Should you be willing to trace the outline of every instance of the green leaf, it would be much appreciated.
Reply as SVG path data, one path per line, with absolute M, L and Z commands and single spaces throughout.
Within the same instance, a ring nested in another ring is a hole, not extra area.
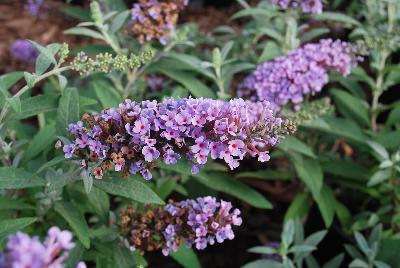
M 25 119 L 38 114 L 53 111 L 57 108 L 57 104 L 58 96 L 54 95 L 41 95 L 29 98 L 28 98 L 21 101 L 21 113 L 9 113 L 7 117 L 6 116 L 7 120 L 16 120 Z
M 66 161 L 64 155 L 60 155 L 56 157 L 49 161 L 48 161 L 41 166 L 35 173 L 36 174 L 38 174 L 44 170 L 49 167 L 51 167 L 58 164 L 59 163 Z
M 11 98 L 8 98 L 7 100 L 12 108 L 13 108 L 15 112 L 20 113 L 21 111 L 21 101 L 19 97 L 15 96 Z
M 40 75 L 44 73 L 49 67 L 53 63 L 52 59 L 48 58 L 46 54 L 40 53 L 36 60 L 35 69 L 35 73 L 36 75 Z M 54 57 L 61 47 L 61 45 L 59 44 L 51 44 L 47 46 L 46 47 L 46 48 L 54 58 Z
M 281 53 L 281 49 L 277 44 L 276 42 L 272 41 L 267 41 L 265 45 L 262 53 L 258 60 L 258 63 L 262 63 L 266 61 L 271 60 L 280 55 Z
M 129 249 L 125 247 L 117 245 L 114 247 L 113 248 L 113 258 L 117 268 L 129 268 L 136 267 L 135 258 L 133 252 L 129 251 Z
M 168 59 L 157 62 L 156 67 L 157 71 L 161 71 L 161 69 L 169 70 L 170 69 L 182 71 L 194 71 L 201 74 L 210 79 L 215 79 L 215 74 L 208 69 L 213 65 L 209 62 L 202 61 L 198 58 L 196 56 L 179 53 L 173 52 L 168 52 Z
M 100 101 L 104 109 L 105 108 L 118 107 L 118 106 L 120 102 L 120 97 L 118 93 L 114 89 L 111 85 L 103 81 L 97 81 L 99 82 L 94 82 L 92 85 L 98 98 Z
M 186 246 L 182 245 L 181 245 L 177 252 L 171 252 L 170 256 L 177 262 L 185 268 L 201 268 L 201 265 L 193 249 L 187 248 Z
M 315 28 L 305 33 L 300 37 L 301 43 L 304 43 L 309 41 L 318 37 L 326 34 L 330 32 L 330 29 L 328 28 Z
M 277 249 L 271 247 L 263 246 L 255 246 L 257 247 L 253 247 L 247 250 L 248 252 L 260 254 L 276 254 L 278 252 Z
M 263 8 L 245 8 L 247 9 L 243 9 L 236 13 L 231 17 L 232 20 L 240 18 L 246 16 L 252 16 L 256 17 L 259 16 L 263 16 L 269 18 L 279 14 L 279 13 L 280 12 L 269 9 Z
M 279 145 L 280 148 L 286 151 L 293 151 L 310 157 L 316 159 L 317 157 L 309 146 L 298 139 L 292 136 L 287 136 L 284 140 L 283 139 Z
M 356 122 L 362 122 L 366 126 L 370 126 L 369 114 L 367 108 L 363 104 L 359 98 L 356 98 L 350 94 L 342 90 L 332 90 L 331 93 L 333 95 L 338 107 L 342 114 L 349 118 L 354 120 Z
M 347 138 L 353 141 L 357 142 L 361 144 L 365 144 L 368 139 L 367 139 L 366 135 L 364 135 L 362 131 L 358 125 L 352 121 L 340 118 L 328 117 L 324 119 L 329 125 L 330 128 L 325 130 L 328 133 L 336 135 L 342 137 Z
M 296 245 L 292 247 L 291 247 L 288 252 L 291 253 L 309 253 L 315 250 L 316 250 L 316 248 L 315 246 L 305 245 Z
M 388 128 L 392 126 L 392 125 L 399 124 L 400 122 L 400 106 L 398 106 L 391 110 L 391 111 L 386 121 L 385 126 Z
M 20 80 L 23 76 L 23 72 L 12 72 L 10 73 L 1 75 L 0 78 L 0 91 L 2 91 L 4 93 L 13 85 Z
M 71 35 L 78 35 L 90 37 L 97 39 L 105 40 L 101 33 L 98 32 L 88 28 L 82 27 L 75 27 L 64 31 L 64 34 Z
M 95 213 L 104 219 L 107 219 L 108 214 L 110 207 L 109 200 L 109 196 L 103 191 L 98 188 L 94 187 L 94 189 L 93 187 L 88 195 L 87 193 L 88 200 L 93 209 Z
M 293 155 L 292 160 L 297 173 L 299 177 L 306 185 L 310 190 L 314 198 L 318 198 L 319 195 L 322 188 L 323 182 L 323 173 L 320 165 L 318 161 L 313 159 L 308 159 L 303 157 L 299 155 Z
M 30 42 L 34 45 L 35 48 L 39 50 L 40 54 L 42 54 L 44 58 L 45 58 L 49 61 L 55 65 L 57 64 L 56 60 L 53 53 L 52 48 L 55 48 L 53 47 L 45 47 L 32 40 L 27 40 Z
M 82 256 L 84 252 L 84 248 L 82 244 L 77 241 L 75 246 L 71 251 L 70 249 L 67 260 L 64 262 L 66 266 L 66 268 L 76 268 L 77 264 L 82 260 Z
M 265 209 L 271 209 L 272 205 L 265 197 L 258 192 L 236 179 L 231 178 L 230 176 L 224 173 L 210 172 L 203 172 L 193 175 L 201 183 L 212 189 L 226 193 L 236 197 L 242 200 L 255 207 Z
M 368 186 L 375 186 L 385 181 L 389 180 L 392 174 L 391 170 L 389 169 L 383 169 L 385 170 L 380 170 L 374 173 L 368 182 Z
M 27 217 L 25 218 L 24 218 L 0 220 L 0 241 L 4 240 L 6 237 L 19 231 L 35 222 L 38 219 L 31 217 Z
M 343 262 L 345 256 L 344 253 L 342 253 L 332 259 L 323 266 L 322 268 L 337 268 L 341 267 L 342 262 Z
M 307 193 L 301 192 L 299 192 L 291 203 L 287 211 L 286 212 L 284 220 L 286 222 L 291 219 L 301 219 L 305 217 L 311 207 L 312 203 Z
M 55 139 L 55 129 L 54 124 L 51 124 L 47 125 L 41 129 L 39 131 L 34 137 L 30 143 L 24 154 L 23 158 L 24 162 L 32 159 L 50 146 L 51 146 Z
M 285 170 L 258 170 L 256 171 L 240 172 L 236 174 L 235 178 L 250 178 L 254 179 L 271 180 L 288 180 L 292 178 L 292 174 L 291 174 Z
M 110 27 L 111 32 L 115 33 L 116 32 L 123 26 L 129 17 L 131 13 L 130 10 L 125 10 L 117 15 L 113 20 L 111 24 L 111 29 Z
M 37 76 L 33 74 L 31 74 L 28 72 L 24 72 L 24 77 L 26 81 L 27 85 L 29 88 L 33 88 L 35 85 Z
M 240 268 L 282 268 L 282 264 L 277 262 L 268 260 L 264 260 L 260 259 L 246 264 Z
M 82 112 L 82 108 L 88 106 L 90 106 L 98 104 L 98 101 L 95 99 L 90 98 L 82 96 L 79 96 L 79 102 L 80 112 Z
M 55 209 L 68 223 L 80 241 L 84 245 L 85 249 L 90 247 L 89 228 L 84 217 L 84 215 L 79 212 L 74 204 L 67 202 L 57 202 L 55 205 Z
M 126 178 L 112 177 L 106 177 L 101 180 L 97 180 L 94 182 L 94 186 L 108 193 L 132 199 L 141 203 L 164 204 L 164 201 L 160 199 L 154 191 L 149 188 L 146 184 L 131 177 Z
M 320 14 L 314 14 L 311 16 L 313 19 L 325 21 L 325 20 L 329 20 L 339 22 L 357 26 L 361 26 L 360 22 L 359 22 L 355 19 L 349 16 L 342 13 L 330 12 L 324 12 Z
M 66 88 L 63 92 L 63 94 L 59 101 L 59 105 L 57 110 L 56 125 L 57 135 L 67 137 L 68 135 L 67 128 L 70 123 L 74 123 L 80 120 L 80 116 L 79 118 L 80 113 L 79 104 L 79 96 L 78 92 L 76 88 Z
M 186 72 L 184 72 L 173 70 L 160 69 L 159 71 L 165 75 L 178 82 L 181 84 L 192 93 L 194 97 L 216 98 L 214 97 L 216 97 L 213 91 L 212 91 L 203 83 L 192 75 Z
M 22 201 L 18 199 L 11 198 L 0 196 L 0 210 L 35 210 L 35 207 Z
M 324 186 L 321 191 L 320 195 L 316 198 L 316 202 L 323 219 L 326 227 L 330 227 L 333 221 L 335 213 L 336 201 L 336 200 L 331 190 L 326 186 Z
M 354 260 L 349 264 L 349 268 L 368 268 L 370 267 L 367 263 L 360 259 L 356 259 Z
M 332 175 L 350 179 L 351 180 L 355 180 L 365 182 L 371 175 L 370 170 L 366 168 L 361 164 L 347 160 L 334 159 L 330 159 L 327 161 L 322 163 L 322 165 L 324 172 Z
M 20 189 L 36 187 L 45 185 L 45 180 L 39 177 L 20 168 L 4 167 L 0 167 L 0 189 Z

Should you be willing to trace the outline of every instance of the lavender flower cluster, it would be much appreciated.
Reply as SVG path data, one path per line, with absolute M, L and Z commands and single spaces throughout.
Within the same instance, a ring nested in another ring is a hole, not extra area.
M 201 197 L 194 200 L 186 200 L 181 202 L 175 203 L 171 201 L 164 207 L 153 208 L 147 207 L 145 211 L 139 211 L 132 208 L 127 208 L 121 211 L 120 215 L 121 219 L 121 229 L 123 234 L 126 238 L 129 246 L 139 250 L 143 254 L 155 250 L 161 250 L 165 256 L 169 255 L 171 251 L 176 251 L 183 243 L 188 247 L 195 246 L 196 249 L 203 250 L 209 245 L 223 242 L 227 239 L 232 240 L 235 236 L 233 230 L 233 226 L 240 226 L 242 222 L 239 209 L 232 209 L 232 203 L 221 200 L 219 203 L 215 198 L 209 196 L 207 197 Z
M 322 1 L 320 0 L 271 0 L 273 4 L 278 5 L 282 8 L 285 9 L 291 8 L 292 9 L 296 9 L 301 8 L 302 12 L 307 13 L 322 13 L 323 9 Z
M 31 237 L 25 233 L 19 232 L 13 235 L 9 236 L 5 253 L 0 253 L 0 268 L 17 268 L 21 267 L 38 268 L 60 268 L 64 267 L 63 262 L 67 259 L 69 254 L 68 251 L 75 247 L 75 245 L 72 241 L 72 234 L 68 231 L 62 231 L 57 227 L 53 227 L 48 230 L 48 235 L 42 244 L 38 237 Z M 76 268 L 86 268 L 85 263 L 80 262 Z
M 137 103 L 127 99 L 116 108 L 107 109 L 98 114 L 89 115 L 85 113 L 83 120 L 69 126 L 69 132 L 74 141 L 63 146 L 65 157 L 69 158 L 75 155 L 81 159 L 82 167 L 88 167 L 89 162 L 96 162 L 92 174 L 98 179 L 102 178 L 103 172 L 112 168 L 127 175 L 139 173 L 146 179 L 152 179 L 150 169 L 156 165 L 156 161 L 160 158 L 167 165 L 175 164 L 181 157 L 185 157 L 192 162 L 192 172 L 197 173 L 207 161 L 209 155 L 213 159 L 222 159 L 233 169 L 239 166 L 239 161 L 247 155 L 258 158 L 261 163 L 270 160 L 268 149 L 277 144 L 282 137 L 292 130 L 290 122 L 275 117 L 274 107 L 267 102 L 258 102 L 254 103 L 240 99 L 235 99 L 228 102 L 218 100 L 186 98 L 187 99 L 170 99 L 159 103 L 154 100 Z
M 166 44 L 171 30 L 173 30 L 178 20 L 179 12 L 183 10 L 188 4 L 189 0 L 139 0 L 139 2 L 133 5 L 131 10 L 132 18 L 132 31 L 137 36 L 140 43 L 144 43 L 146 41 L 157 40 L 162 44 Z
M 188 247 L 195 245 L 196 249 L 201 250 L 205 249 L 208 244 L 212 245 L 216 242 L 221 243 L 227 239 L 231 240 L 235 237 L 231 226 L 240 226 L 242 222 L 239 209 L 235 209 L 231 213 L 232 203 L 221 200 L 221 202 L 217 202 L 215 198 L 209 196 L 202 198 L 198 198 L 195 200 L 188 200 L 180 202 L 176 204 L 170 202 L 166 207 L 166 209 L 170 215 L 174 217 L 187 214 L 187 219 L 186 224 L 188 225 L 189 229 L 192 234 L 185 238 L 185 242 Z M 178 223 L 172 223 L 167 226 L 163 234 L 166 241 L 166 246 L 162 249 L 163 255 L 167 255 L 172 251 L 176 251 L 180 245 L 175 241 L 179 240 L 179 231 L 185 228 Z
M 37 49 L 33 46 L 33 44 L 26 40 L 20 39 L 18 39 L 14 41 L 10 47 L 10 52 L 13 57 L 18 60 L 20 60 L 26 62 L 31 62 L 35 61 L 39 53 Z
M 344 75 L 350 74 L 351 70 L 361 58 L 357 57 L 355 49 L 351 44 L 339 40 L 323 39 L 319 43 L 313 44 L 307 44 L 303 47 L 290 52 L 288 55 L 279 57 L 272 61 L 265 62 L 257 67 L 255 71 L 244 80 L 238 87 L 238 96 L 255 100 L 267 100 L 280 106 L 291 103 L 297 106 L 301 103 L 306 95 L 313 95 L 322 90 L 329 80 L 328 71 L 334 70 Z

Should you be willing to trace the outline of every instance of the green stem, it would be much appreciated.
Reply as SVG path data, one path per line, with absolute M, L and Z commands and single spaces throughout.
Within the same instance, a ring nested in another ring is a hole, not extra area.
M 71 69 L 73 67 L 69 66 L 64 66 L 66 67 L 56 68 L 37 77 L 35 81 L 35 83 L 39 82 L 53 75 L 58 74 Z M 2 126 L 2 123 L 8 111 L 9 107 L 9 103 L 7 102 L 5 102 L 3 107 L 0 113 L 0 130 Z M 25 85 L 22 89 L 17 92 L 13 97 L 19 97 L 23 94 L 30 89 L 28 85 Z

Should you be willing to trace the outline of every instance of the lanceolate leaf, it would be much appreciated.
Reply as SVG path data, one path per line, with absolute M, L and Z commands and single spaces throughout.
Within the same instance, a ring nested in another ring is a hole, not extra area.
M 160 69 L 159 71 L 163 73 L 165 75 L 175 80 L 180 83 L 191 92 L 191 94 L 195 97 L 200 97 L 215 98 L 215 94 L 204 84 L 199 80 L 189 73 L 172 70 Z
M 32 159 L 44 150 L 51 146 L 53 142 L 55 139 L 55 129 L 54 124 L 50 124 L 39 130 L 39 132 L 35 135 L 33 139 L 30 143 L 26 151 L 25 150 L 24 159 L 26 161 Z
M 218 190 L 234 196 L 242 200 L 255 207 L 265 209 L 271 209 L 273 205 L 258 192 L 245 184 L 236 179 L 229 177 L 226 173 L 212 172 L 205 172 L 203 171 L 193 176 L 201 183 L 212 189 Z
M 11 120 L 18 120 L 28 118 L 38 114 L 56 110 L 57 106 L 58 95 L 40 95 L 22 100 L 21 101 L 21 113 L 15 113 L 17 112 L 12 113 L 10 112 L 6 119 Z
M 55 210 L 66 220 L 78 238 L 85 247 L 86 248 L 90 248 L 89 228 L 84 217 L 76 207 L 72 203 L 66 202 L 58 202 L 55 206 Z
M 35 222 L 36 218 L 31 217 L 27 217 L 25 218 L 24 218 L 0 220 L 0 242 L 4 240 L 7 236 L 13 234 L 18 231 L 19 231 Z
M 323 173 L 320 165 L 318 161 L 314 159 L 308 159 L 303 157 L 299 155 L 293 155 L 292 159 L 296 170 L 299 177 L 306 185 L 310 190 L 314 197 L 314 198 L 318 198 L 323 184 Z
M 94 186 L 99 188 L 108 193 L 124 197 L 143 203 L 164 204 L 163 200 L 160 199 L 155 192 L 148 187 L 145 183 L 135 179 L 131 177 L 125 178 L 121 178 L 116 176 L 111 178 L 110 177 L 106 177 L 101 180 L 97 180 L 94 182 Z
M 60 100 L 59 105 L 57 112 L 57 116 L 56 123 L 57 134 L 61 136 L 68 136 L 67 130 L 68 124 L 76 122 L 80 119 L 79 116 L 79 96 L 76 88 L 66 88 L 63 92 L 63 94 Z
M 0 189 L 19 189 L 35 187 L 41 186 L 45 185 L 45 180 L 39 177 L 20 168 L 4 167 L 0 167 Z
M 172 252 L 170 255 L 173 259 L 186 268 L 201 268 L 201 265 L 193 249 L 187 248 L 186 246 L 182 245 L 177 252 Z

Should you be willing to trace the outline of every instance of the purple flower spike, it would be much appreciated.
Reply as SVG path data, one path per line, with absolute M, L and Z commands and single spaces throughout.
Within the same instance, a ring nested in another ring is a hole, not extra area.
M 321 91 L 323 87 L 329 82 L 328 71 L 334 70 L 344 75 L 350 74 L 352 67 L 356 66 L 360 59 L 356 55 L 355 49 L 351 44 L 338 40 L 324 39 L 316 44 L 307 44 L 303 47 L 290 52 L 287 56 L 281 56 L 272 61 L 266 62 L 258 66 L 254 72 L 250 75 L 239 85 L 238 94 L 241 97 L 249 97 L 253 100 L 266 100 L 279 106 L 291 103 L 297 108 L 307 95 L 313 95 Z M 266 159 L 265 155 L 260 159 Z
M 85 127 L 81 120 L 75 124 L 71 124 L 68 129 L 74 142 L 63 147 L 66 159 L 76 155 L 86 163 L 95 162 L 100 164 L 98 173 L 102 174 L 114 166 L 114 170 L 128 174 L 140 173 L 146 179 L 152 179 L 150 170 L 155 166 L 158 159 L 169 165 L 174 164 L 181 158 L 185 158 L 192 163 L 192 173 L 198 173 L 208 160 L 209 156 L 214 159 L 220 159 L 226 162 L 231 169 L 238 168 L 240 160 L 247 156 L 257 157 L 261 163 L 269 160 L 269 148 L 274 147 L 286 133 L 285 126 L 280 118 L 275 117 L 275 106 L 265 102 L 251 102 L 240 99 L 235 99 L 228 102 L 218 100 L 186 98 L 188 99 L 171 99 L 158 103 L 154 101 L 145 101 L 138 103 L 127 100 L 117 108 L 107 109 L 98 114 L 84 115 Z
M 166 256 L 172 252 L 177 251 L 180 245 L 184 245 L 201 250 L 205 249 L 208 245 L 212 245 L 216 242 L 221 243 L 227 240 L 232 240 L 235 236 L 233 230 L 233 226 L 240 226 L 242 222 L 239 209 L 233 209 L 231 203 L 222 200 L 219 202 L 214 198 L 209 196 L 207 197 L 201 197 L 194 200 L 190 199 L 179 202 L 170 201 L 165 207 L 160 207 L 154 208 L 147 206 L 145 211 L 139 211 L 132 208 L 127 208 L 120 212 L 121 220 L 121 228 L 122 232 L 132 247 L 141 251 L 142 253 L 156 249 L 161 249 L 163 254 Z
M 21 232 L 9 236 L 5 253 L 0 252 L 0 267 L 3 268 L 21 267 L 40 268 L 46 267 L 53 268 L 64 268 L 63 262 L 69 257 L 69 251 L 76 246 L 72 241 L 72 233 L 68 231 L 63 231 L 56 227 L 49 228 L 48 234 L 44 242 L 41 242 L 38 237 L 33 237 Z M 81 261 L 76 268 L 84 268 L 87 266 Z

